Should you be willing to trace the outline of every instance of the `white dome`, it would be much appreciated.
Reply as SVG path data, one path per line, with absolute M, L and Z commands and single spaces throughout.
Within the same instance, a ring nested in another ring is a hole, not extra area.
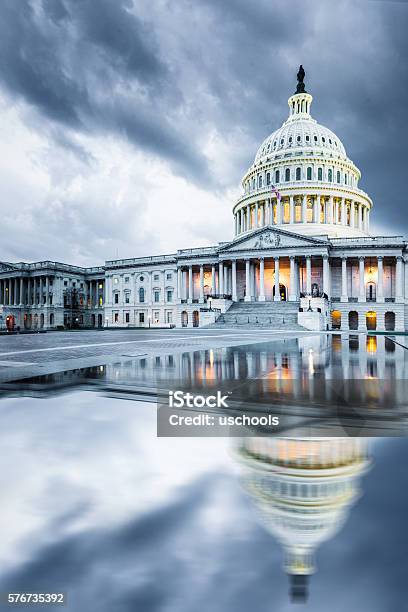
M 257 164 L 262 161 L 271 160 L 283 157 L 281 155 L 301 153 L 306 154 L 311 151 L 314 154 L 319 151 L 326 156 L 344 160 L 347 160 L 346 151 L 340 139 L 329 129 L 321 125 L 307 113 L 302 113 L 302 117 L 298 119 L 294 119 L 292 114 L 282 126 L 265 139 L 259 148 L 255 157 L 254 163 Z

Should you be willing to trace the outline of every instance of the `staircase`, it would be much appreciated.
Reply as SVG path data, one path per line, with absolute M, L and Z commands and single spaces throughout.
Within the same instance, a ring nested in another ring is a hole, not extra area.
M 299 302 L 234 302 L 225 314 L 221 314 L 215 323 L 209 326 L 213 328 L 233 328 L 235 327 L 280 329 L 295 330 L 304 330 L 304 328 L 297 323 L 297 318 L 299 306 Z

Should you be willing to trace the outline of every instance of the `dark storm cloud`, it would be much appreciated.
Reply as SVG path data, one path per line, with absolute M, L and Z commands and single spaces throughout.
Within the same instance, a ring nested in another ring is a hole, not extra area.
M 313 115 L 341 137 L 349 155 L 363 171 L 362 186 L 378 204 L 373 219 L 391 229 L 405 221 L 404 182 L 406 126 L 404 100 L 407 92 L 408 8 L 406 2 L 347 0 L 337 3 L 315 0 L 259 0 L 250 4 L 244 0 L 156 1 L 105 0 L 36 0 L 21 2 L 4 0 L 1 6 L 0 37 L 0 80 L 11 95 L 20 97 L 38 110 L 47 122 L 84 133 L 111 134 L 128 139 L 138 149 L 159 157 L 170 164 L 173 171 L 211 190 L 236 186 L 262 140 L 286 118 L 286 99 L 294 90 L 297 67 L 302 62 L 306 69 L 306 86 L 314 94 Z M 212 131 L 227 143 L 228 168 L 220 170 L 218 161 L 210 160 L 203 144 Z

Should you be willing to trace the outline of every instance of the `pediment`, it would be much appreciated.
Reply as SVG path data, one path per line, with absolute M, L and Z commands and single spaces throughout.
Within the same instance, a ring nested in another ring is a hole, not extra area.
M 278 249 L 283 248 L 321 246 L 327 245 L 327 242 L 324 240 L 298 234 L 284 230 L 272 227 L 267 227 L 253 231 L 250 235 L 244 236 L 233 241 L 223 245 L 219 250 L 220 252 L 227 251 L 247 251 L 253 249 Z

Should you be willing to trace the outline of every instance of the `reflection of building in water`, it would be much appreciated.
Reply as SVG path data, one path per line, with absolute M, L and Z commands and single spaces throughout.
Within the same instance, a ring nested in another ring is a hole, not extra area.
M 291 594 L 294 599 L 306 599 L 308 576 L 315 571 L 315 550 L 323 542 L 333 537 L 341 528 L 347 517 L 347 512 L 359 495 L 359 479 L 369 466 L 367 439 L 357 438 L 257 438 L 250 437 L 239 440 L 238 450 L 244 484 L 256 505 L 266 529 L 278 539 L 284 550 L 284 568 L 291 578 Z

